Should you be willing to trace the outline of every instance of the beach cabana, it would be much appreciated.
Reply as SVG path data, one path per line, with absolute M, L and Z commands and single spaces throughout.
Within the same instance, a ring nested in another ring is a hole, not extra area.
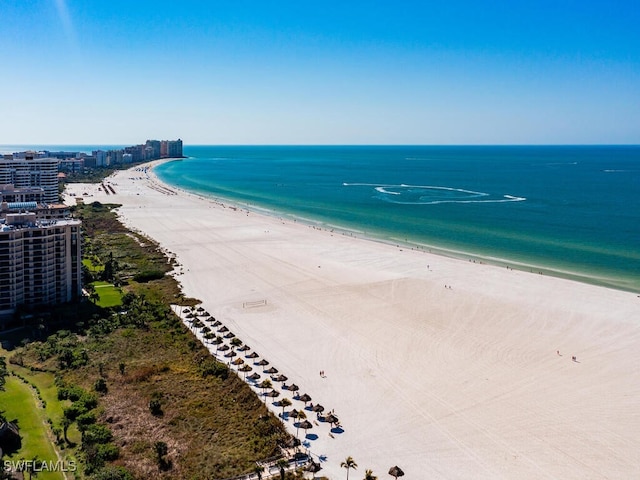
M 312 429 L 313 427 L 312 423 L 307 420 L 303 420 L 305 421 L 300 422 L 298 426 L 298 427 L 303 429 L 305 430 Z
M 392 466 L 388 473 L 396 479 L 399 477 L 404 476 L 404 473 L 400 467 L 396 466 L 393 467 Z
M 300 416 L 300 412 L 298 410 L 294 409 L 290 412 L 289 413 L 289 417 L 296 419 L 297 418 Z
M 339 422 L 339 419 L 335 415 L 331 413 L 324 417 L 324 421 L 327 422 L 328 422 L 332 425 Z

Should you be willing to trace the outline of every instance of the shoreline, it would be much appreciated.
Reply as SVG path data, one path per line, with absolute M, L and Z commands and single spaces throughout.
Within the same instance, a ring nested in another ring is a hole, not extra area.
M 279 219 L 285 219 L 314 227 L 373 242 L 385 244 L 399 248 L 414 249 L 436 255 L 454 259 L 513 269 L 527 273 L 545 275 L 600 287 L 613 289 L 631 293 L 640 293 L 640 286 L 631 284 L 632 280 L 625 277 L 616 277 L 604 276 L 595 271 L 591 271 L 587 268 L 579 271 L 567 270 L 553 265 L 537 264 L 526 259 L 509 259 L 498 257 L 493 255 L 461 250 L 450 247 L 421 242 L 417 239 L 401 239 L 380 233 L 360 230 L 355 227 L 333 224 L 317 219 L 303 217 L 293 212 L 280 211 L 266 207 L 246 203 L 239 200 L 210 193 L 190 191 L 162 180 L 152 169 L 162 164 L 191 158 L 189 157 L 171 159 L 163 159 L 141 165 L 152 165 L 149 170 L 149 174 L 159 183 L 180 191 L 188 195 L 194 195 L 209 200 L 249 211 L 257 214 L 264 215 Z
M 116 195 L 107 195 L 88 184 L 96 200 L 123 204 L 117 212 L 126 225 L 156 240 L 162 249 L 174 255 L 181 268 L 176 274 L 186 295 L 200 299 L 208 311 L 312 397 L 312 401 L 334 408 L 345 430 L 332 438 L 319 426 L 301 434 L 314 455 L 323 458 L 321 474 L 342 479 L 341 461 L 351 454 L 362 470 L 370 468 L 381 477 L 396 463 L 411 477 L 529 479 L 567 477 L 631 478 L 640 474 L 639 418 L 628 414 L 640 408 L 640 354 L 635 347 L 640 339 L 640 300 L 630 293 L 567 280 L 449 258 L 341 234 L 233 207 L 181 190 L 126 170 L 106 179 L 115 186 Z M 265 303 L 252 309 L 244 306 L 263 299 Z M 297 434 L 290 420 L 285 422 L 290 433 Z M 276 414 L 282 409 L 269 405 Z

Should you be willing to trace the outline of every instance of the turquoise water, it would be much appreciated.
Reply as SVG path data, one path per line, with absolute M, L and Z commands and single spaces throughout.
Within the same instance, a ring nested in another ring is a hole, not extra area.
M 363 233 L 371 237 L 398 243 L 407 243 L 463 257 L 472 257 L 527 270 L 541 271 L 622 289 L 640 290 L 640 146 L 521 147 L 227 147 L 194 146 L 184 148 L 188 159 L 164 164 L 156 169 L 158 176 L 167 183 L 192 191 Z

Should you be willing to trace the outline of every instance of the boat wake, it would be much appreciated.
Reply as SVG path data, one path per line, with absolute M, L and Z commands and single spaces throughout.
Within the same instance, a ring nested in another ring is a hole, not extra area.
M 384 185 L 364 183 L 348 183 L 344 182 L 342 186 L 351 187 L 364 187 L 371 188 L 374 192 L 373 197 L 390 203 L 412 205 L 431 205 L 447 203 L 496 203 L 517 202 L 526 201 L 525 197 L 509 195 L 497 195 L 484 192 L 473 191 L 459 188 L 440 186 L 399 184 L 397 185 Z

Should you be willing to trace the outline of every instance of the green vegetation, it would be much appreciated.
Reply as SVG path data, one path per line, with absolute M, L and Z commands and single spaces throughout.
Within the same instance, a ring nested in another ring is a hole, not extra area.
M 22 444 L 20 449 L 16 452 L 5 452 L 5 460 L 16 462 L 23 460 L 31 460 L 35 458 L 55 463 L 58 459 L 50 438 L 45 414 L 37 399 L 31 386 L 16 376 L 9 376 L 6 380 L 5 390 L 0 393 L 0 404 L 3 408 L 6 419 L 17 424 L 20 430 Z M 39 479 L 63 479 L 62 473 L 57 472 L 39 472 Z
M 13 376 L 7 378 L 7 390 L 0 395 L 22 395 L 21 399 L 0 397 L 0 405 L 16 405 L 22 412 L 6 409 L 6 416 L 18 418 L 22 429 L 27 425 L 23 447 L 14 454 L 19 458 L 56 459 L 54 443 L 64 459 L 77 461 L 81 469 L 77 478 L 114 479 L 152 478 L 225 478 L 252 471 L 256 461 L 278 454 L 278 445 L 289 437 L 280 421 L 270 413 L 248 386 L 224 365 L 217 362 L 172 312 L 168 304 L 194 305 L 197 301 L 183 297 L 175 280 L 166 274 L 173 266 L 152 241 L 124 229 L 112 212 L 114 206 L 95 203 L 76 208 L 76 214 L 82 217 L 86 231 L 84 273 L 89 279 L 95 302 L 87 302 L 33 315 L 23 331 L 22 340 L 14 333 L 12 343 L 23 345 L 9 352 L 8 369 L 32 384 L 34 389 Z M 39 424 L 39 435 L 33 434 L 25 415 Z M 40 473 L 38 478 L 56 478 Z
M 91 284 L 92 286 L 91 290 L 97 294 L 97 298 L 95 303 L 100 307 L 105 308 L 118 306 L 122 304 L 122 290 L 114 285 L 104 281 L 96 281 Z

